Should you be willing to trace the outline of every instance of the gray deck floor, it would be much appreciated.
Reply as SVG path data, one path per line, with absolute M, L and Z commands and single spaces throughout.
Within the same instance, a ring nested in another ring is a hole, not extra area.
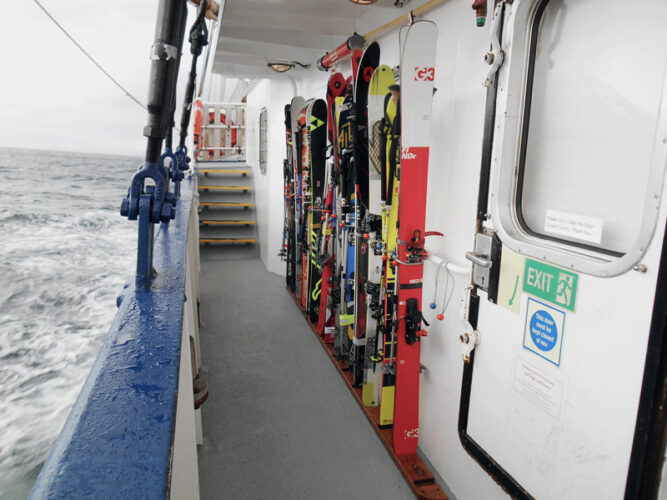
M 198 449 L 201 499 L 372 499 L 393 500 L 414 498 L 409 488 L 337 372 L 286 291 L 284 278 L 268 273 L 260 260 L 211 260 L 202 256 L 201 271 L 201 326 L 202 373 L 208 383 L 210 395 L 202 410 L 204 445 Z

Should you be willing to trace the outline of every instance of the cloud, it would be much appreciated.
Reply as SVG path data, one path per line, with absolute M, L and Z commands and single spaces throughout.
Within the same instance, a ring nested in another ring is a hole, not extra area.
M 147 121 L 147 113 L 126 96 L 96 68 L 46 16 L 31 0 L 7 2 L 0 20 L 0 68 L 0 146 L 142 155 L 146 144 L 141 131 Z M 91 2 L 87 0 L 39 0 L 65 28 L 115 79 L 142 102 L 146 103 L 150 68 L 149 52 L 153 42 L 158 0 L 117 0 L 113 2 Z M 182 97 L 190 61 L 187 37 L 179 80 L 179 93 Z M 188 29 L 195 16 L 192 6 L 188 18 Z M 177 108 L 176 121 L 180 121 L 180 104 Z

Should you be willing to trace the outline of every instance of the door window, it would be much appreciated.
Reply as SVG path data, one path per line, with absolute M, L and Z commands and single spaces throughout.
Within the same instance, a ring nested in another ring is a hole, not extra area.
M 667 66 L 667 32 L 662 25 L 667 17 L 667 3 L 662 0 L 642 0 L 634 2 L 610 2 L 606 0 L 544 0 L 537 2 L 520 2 L 518 9 L 531 10 L 528 14 L 509 16 L 511 45 L 499 79 L 499 105 L 506 105 L 505 113 L 496 113 L 500 121 L 506 119 L 501 146 L 500 176 L 511 179 L 505 186 L 513 185 L 499 210 L 510 212 L 515 236 L 543 247 L 566 248 L 579 255 L 590 255 L 597 261 L 619 259 L 640 245 L 644 250 L 654 228 L 662 180 L 665 163 L 663 139 L 666 134 L 662 108 Z M 523 90 L 523 99 L 514 98 Z M 521 118 L 512 122 L 511 115 Z M 544 258 L 544 251 L 535 255 Z

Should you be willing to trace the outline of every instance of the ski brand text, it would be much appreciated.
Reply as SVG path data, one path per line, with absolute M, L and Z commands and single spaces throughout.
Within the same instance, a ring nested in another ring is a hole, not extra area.
M 404 439 L 418 439 L 419 435 L 419 428 L 413 428 L 415 429 L 405 430 L 404 432 L 405 434 Z
M 414 152 L 410 151 L 410 147 L 404 147 L 406 148 L 402 148 L 402 152 L 401 157 L 402 160 L 413 160 L 417 158 L 417 156 Z
M 415 67 L 415 74 L 414 81 L 434 81 L 434 75 L 435 67 Z

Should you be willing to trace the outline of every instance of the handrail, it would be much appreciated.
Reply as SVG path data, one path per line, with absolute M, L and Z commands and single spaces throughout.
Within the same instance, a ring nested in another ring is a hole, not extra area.
M 175 450 L 174 439 L 177 426 L 177 399 L 188 398 L 193 412 L 192 393 L 179 393 L 179 370 L 190 372 L 190 363 L 181 364 L 184 329 L 184 296 L 197 301 L 186 288 L 186 259 L 188 232 L 191 222 L 196 183 L 194 179 L 184 180 L 182 197 L 176 208 L 176 218 L 169 226 L 161 225 L 154 240 L 154 261 L 157 275 L 150 289 L 139 290 L 134 282 L 130 283 L 119 298 L 119 309 L 80 394 L 32 490 L 30 498 L 153 498 L 169 496 Z M 194 454 L 196 467 L 196 444 L 192 442 L 190 455 Z

